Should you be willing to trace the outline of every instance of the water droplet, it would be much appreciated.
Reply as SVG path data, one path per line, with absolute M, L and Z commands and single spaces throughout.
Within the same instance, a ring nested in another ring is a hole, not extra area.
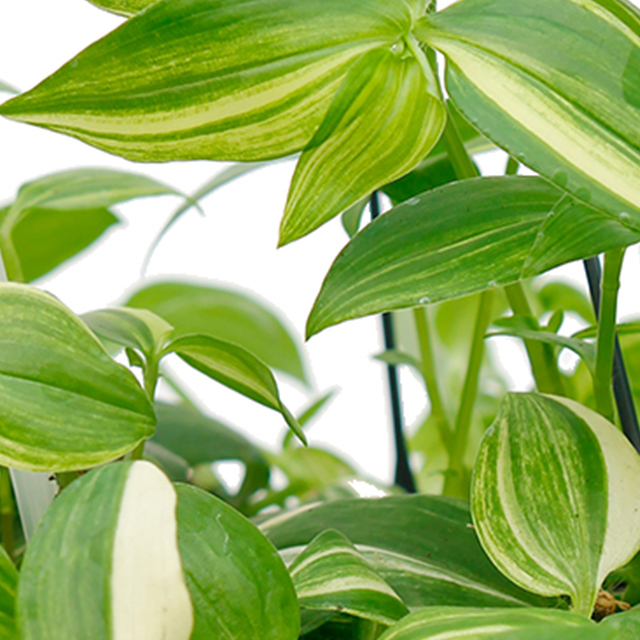
M 618 217 L 621 222 L 621 223 L 625 224 L 630 222 L 631 218 L 630 214 L 626 212 L 621 212 Z
M 552 179 L 555 184 L 562 188 L 566 187 L 568 180 L 568 174 L 564 171 L 558 171 L 553 174 Z
M 418 300 L 418 304 L 423 305 L 429 304 L 430 302 L 430 298 L 427 296 L 423 296 Z
M 490 280 L 488 283 L 488 287 L 493 288 L 498 287 L 498 284 L 496 280 Z
M 393 44 L 390 49 L 393 54 L 397 55 L 401 55 L 405 52 L 406 46 L 404 42 L 400 41 Z
M 419 204 L 420 200 L 418 197 L 414 197 L 404 202 L 409 206 L 414 206 L 418 204 Z

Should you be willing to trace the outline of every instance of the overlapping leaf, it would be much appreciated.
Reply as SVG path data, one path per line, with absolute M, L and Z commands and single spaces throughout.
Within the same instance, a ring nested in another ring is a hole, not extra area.
M 331 267 L 309 318 L 307 333 L 312 335 L 329 326 L 348 319 L 389 310 L 412 307 L 457 297 L 532 276 L 569 261 L 640 241 L 640 233 L 631 229 L 624 220 L 615 219 L 600 211 L 562 198 L 558 190 L 540 178 L 517 176 L 466 180 L 441 187 L 405 202 L 373 222 L 350 242 Z
M 486 135 L 523 162 L 584 201 L 629 219 L 637 228 L 640 224 L 640 62 L 640 16 L 632 4 L 606 0 L 543 0 L 533 3 L 515 3 L 510 0 L 473 0 L 455 4 L 443 12 L 426 16 L 417 35 L 447 55 L 447 90 L 457 106 Z
M 0 637 L 7 640 L 15 640 L 16 636 L 15 609 L 15 604 L 16 592 L 18 581 L 18 574 L 17 569 L 4 550 L 4 548 L 0 547 Z
M 81 321 L 52 296 L 25 285 L 3 284 L 0 289 L 0 459 L 3 464 L 29 470 L 67 470 L 87 468 L 115 458 L 132 449 L 142 440 L 153 434 L 155 415 L 146 395 L 131 373 L 111 359 Z
M 614 569 L 628 562 L 640 547 L 640 516 L 634 506 L 640 498 L 640 458 L 618 429 L 599 415 L 573 401 L 530 394 L 510 394 L 504 401 L 499 414 L 483 441 L 476 465 L 472 490 L 472 506 L 475 526 L 485 550 L 502 572 L 523 587 L 547 596 L 570 594 L 575 611 L 589 617 L 604 578 Z

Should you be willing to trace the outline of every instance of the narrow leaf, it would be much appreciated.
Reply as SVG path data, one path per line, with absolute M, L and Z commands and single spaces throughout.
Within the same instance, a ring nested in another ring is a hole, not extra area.
M 0 289 L 0 461 L 6 465 L 33 471 L 50 471 L 82 469 L 109 461 L 132 449 L 142 440 L 153 434 L 155 415 L 146 395 L 130 372 L 112 360 L 82 322 L 52 296 L 25 285 L 3 284 Z
M 138 461 L 134 463 L 120 463 L 92 471 L 69 485 L 52 504 L 28 547 L 22 567 L 17 601 L 21 638 L 25 640 L 54 640 L 63 637 L 67 640 L 165 640 L 188 640 L 193 626 L 193 613 L 181 566 L 178 548 L 176 514 L 176 494 L 169 480 L 151 463 Z
M 415 2 L 376 0 L 310 0 L 292 3 L 288 0 L 241 0 L 229 3 L 221 0 L 181 0 L 155 3 L 83 52 L 31 91 L 0 106 L 0 114 L 69 134 L 110 152 L 138 161 L 194 159 L 262 160 L 285 156 L 306 146 L 322 120 L 334 94 L 354 60 L 371 49 L 391 46 L 409 31 L 412 22 L 419 16 Z
M 0 637 L 7 640 L 17 640 L 17 635 L 15 617 L 15 603 L 18 580 L 18 574 L 17 569 L 4 550 L 0 545 Z
M 331 267 L 308 320 L 307 334 L 312 335 L 331 325 L 353 318 L 395 309 L 408 308 L 458 297 L 532 276 L 569 261 L 640 240 L 640 233 L 633 231 L 623 223 L 585 205 L 567 202 L 555 188 L 539 178 L 516 176 L 466 180 L 437 188 L 399 205 L 369 225 L 350 242 Z
M 336 531 L 329 530 L 316 537 L 296 559 L 289 568 L 299 602 L 302 607 L 323 610 L 334 610 L 374 621 L 389 626 L 408 614 L 408 609 L 393 590 L 369 565 L 345 536 Z
M 12 86 L 8 84 L 1 81 L 0 82 L 0 92 L 15 94 L 16 94 L 20 92 Z
M 447 55 L 447 90 L 457 106 L 482 132 L 524 163 L 555 182 L 581 200 L 628 219 L 635 228 L 640 228 L 640 93 L 639 89 L 640 19 L 633 5 L 605 0 L 544 0 L 534 3 L 514 3 L 509 0 L 473 0 L 455 5 L 440 13 L 424 16 L 418 36 Z
M 293 416 L 281 402 L 275 378 L 267 366 L 246 350 L 234 344 L 217 340 L 208 336 L 192 335 L 177 339 L 165 347 L 165 353 L 175 353 L 188 364 L 209 377 L 227 386 L 249 398 L 281 413 L 287 424 L 302 441 L 307 442 L 301 428 Z
M 421 51 L 416 48 L 421 61 L 403 50 L 407 45 L 403 42 L 390 49 L 379 49 L 369 52 L 356 62 L 336 95 L 324 121 L 313 139 L 302 153 L 294 174 L 280 231 L 280 245 L 285 244 L 301 237 L 355 204 L 381 186 L 405 174 L 416 166 L 438 141 L 446 120 L 446 110 L 437 95 L 436 82 Z
M 284 564 L 273 547 L 257 528 L 231 507 L 207 493 L 194 487 L 178 486 L 178 538 L 187 582 L 194 605 L 195 623 L 191 640 L 204 640 L 227 637 L 236 640 L 297 640 L 300 626 L 299 611 L 294 589 Z

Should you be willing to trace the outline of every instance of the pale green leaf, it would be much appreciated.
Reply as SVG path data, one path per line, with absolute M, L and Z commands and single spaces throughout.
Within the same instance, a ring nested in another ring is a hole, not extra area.
M 297 510 L 276 515 L 261 523 L 261 528 L 277 547 L 286 553 L 298 551 L 320 533 L 329 528 L 339 531 L 352 542 L 371 566 L 399 595 L 410 609 L 432 605 L 460 605 L 486 607 L 558 606 L 558 602 L 543 599 L 517 587 L 496 570 L 483 551 L 470 524 L 471 517 L 466 503 L 438 496 L 419 495 L 365 499 L 337 500 L 329 503 L 304 506 Z
M 300 626 L 299 610 L 292 582 L 282 561 L 273 547 L 257 528 L 231 507 L 207 493 L 194 487 L 178 486 L 178 535 L 183 564 L 195 611 L 195 624 L 191 640 L 209 640 L 213 638 L 229 638 L 235 640 L 297 640 Z
M 307 382 L 304 365 L 297 342 L 280 318 L 263 304 L 244 294 L 212 286 L 198 285 L 181 282 L 156 282 L 142 288 L 132 295 L 126 304 L 132 307 L 148 309 L 163 318 L 175 328 L 175 336 L 196 333 L 235 343 L 254 354 L 268 365 L 295 377 L 303 382 Z
M 16 640 L 15 604 L 16 592 L 18 581 L 18 573 L 15 566 L 6 553 L 3 547 L 0 546 L 0 637 L 7 640 Z
M 189 640 L 193 623 L 193 613 L 180 562 L 178 547 L 176 513 L 176 494 L 169 480 L 151 463 L 138 461 L 134 463 L 118 463 L 92 471 L 69 485 L 50 507 L 29 545 L 23 562 L 18 590 L 17 606 L 21 640 L 131 640 Z
M 69 134 L 112 153 L 140 161 L 161 161 L 185 159 L 258 160 L 282 157 L 305 147 L 319 126 L 336 91 L 354 60 L 372 49 L 392 46 L 407 34 L 422 8 L 419 3 L 402 0 L 309 0 L 293 3 L 288 0 L 180 0 L 154 4 L 84 51 L 34 89 L 1 105 L 0 114 Z
M 640 240 L 640 233 L 633 231 L 622 222 L 587 206 L 567 201 L 556 188 L 537 177 L 514 176 L 466 180 L 431 190 L 396 207 L 369 225 L 350 242 L 331 267 L 308 321 L 307 334 L 312 335 L 327 327 L 348 319 L 395 309 L 408 308 L 458 297 L 533 276 L 563 263 Z
M 528 394 L 508 394 L 495 421 L 485 435 L 476 464 L 472 489 L 472 507 L 475 527 L 485 550 L 501 571 L 522 587 L 544 595 L 570 595 L 576 612 L 589 616 L 603 580 L 610 571 L 626 563 L 640 547 L 640 516 L 633 506 L 640 497 L 640 459 L 621 433 L 601 416 L 571 400 Z
M 371 567 L 345 536 L 334 530 L 327 530 L 316 537 L 289 567 L 289 569 L 300 605 L 305 608 L 336 611 L 371 620 L 384 625 L 389 626 L 408 614 L 408 610 L 397 594 Z
M 175 353 L 188 364 L 204 374 L 255 401 L 281 413 L 287 424 L 305 444 L 306 439 L 299 424 L 293 416 L 281 402 L 275 378 L 269 368 L 261 361 L 244 349 L 234 344 L 215 339 L 209 336 L 195 335 L 188 335 L 169 343 L 163 353 Z
M 140 350 L 147 358 L 152 357 L 160 351 L 173 332 L 173 327 L 159 316 L 145 309 L 127 308 L 113 308 L 90 312 L 82 315 L 80 319 L 99 337 L 126 347 Z
M 459 109 L 487 136 L 519 160 L 555 182 L 578 198 L 628 220 L 636 229 L 640 227 L 640 60 L 640 18 L 634 6 L 612 0 L 541 0 L 534 3 L 515 3 L 510 0 L 472 0 L 455 4 L 441 13 L 425 16 L 417 32 L 420 38 L 447 55 L 447 90 Z
M 332 389 L 317 399 L 313 401 L 296 416 L 297 420 L 301 427 L 304 427 L 316 417 L 334 397 L 337 393 L 337 389 Z M 282 447 L 285 450 L 289 445 L 293 438 L 293 433 L 289 431 L 283 436 Z
M 271 457 L 271 462 L 285 473 L 291 485 L 299 488 L 298 494 L 304 495 L 309 490 L 316 490 L 325 487 L 339 484 L 341 480 L 352 479 L 359 474 L 346 462 L 330 452 L 314 447 L 289 447 L 281 453 Z
M 422 370 L 422 366 L 419 360 L 410 354 L 397 350 L 388 350 L 372 356 L 377 360 L 391 366 L 407 365 L 413 368 L 420 374 Z
M 613 637 L 617 640 L 636 640 L 640 635 L 640 609 L 636 607 L 628 611 L 607 617 L 600 623 L 604 628 L 614 630 Z
M 8 84 L 1 81 L 0 82 L 0 93 L 2 92 L 6 93 L 17 94 L 20 92 L 12 86 Z
M 138 13 L 159 0 L 88 0 L 93 4 L 99 7 L 115 14 L 129 17 Z
M 294 174 L 280 230 L 280 245 L 285 244 L 303 236 L 355 204 L 383 185 L 407 173 L 419 163 L 437 142 L 446 122 L 446 111 L 437 94 L 436 82 L 421 51 L 416 47 L 416 57 L 403 49 L 408 46 L 403 41 L 397 48 L 373 50 L 356 62 L 335 97 L 325 119 L 313 139 L 302 153 Z
M 82 469 L 114 459 L 135 447 L 140 442 L 154 433 L 155 415 L 146 395 L 132 374 L 110 358 L 87 327 L 54 297 L 26 285 L 2 284 L 0 291 L 0 461 L 6 465 L 34 471 L 53 471 Z

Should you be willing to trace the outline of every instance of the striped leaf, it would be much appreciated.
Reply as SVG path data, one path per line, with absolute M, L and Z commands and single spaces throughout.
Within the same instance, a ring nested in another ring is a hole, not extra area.
M 135 15 L 158 0 L 88 0 L 93 4 L 110 12 L 127 17 Z
M 138 461 L 134 463 L 118 463 L 90 472 L 67 487 L 51 506 L 28 547 L 22 567 L 17 601 L 21 640 L 166 640 L 188 640 L 193 626 L 193 611 L 183 575 L 177 541 L 176 494 L 169 480 L 151 463 Z
M 408 609 L 396 593 L 371 567 L 345 536 L 334 530 L 328 530 L 316 537 L 296 559 L 289 568 L 300 606 L 311 609 L 342 612 L 389 626 L 408 614 Z
M 508 0 L 473 0 L 455 4 L 439 14 L 426 16 L 417 31 L 418 37 L 445 54 L 448 60 L 446 81 L 449 94 L 462 112 L 488 137 L 526 164 L 584 201 L 627 219 L 638 228 L 640 223 L 640 16 L 632 4 L 613 0 L 543 0 L 519 3 Z
M 52 296 L 25 285 L 1 284 L 0 289 L 0 462 L 5 465 L 33 471 L 60 471 L 86 468 L 112 460 L 132 449 L 140 442 L 153 434 L 156 417 L 146 395 L 132 374 L 109 357 L 95 337 L 77 317 Z
M 353 318 L 395 309 L 408 308 L 458 297 L 539 274 L 558 265 L 640 240 L 640 232 L 630 228 L 625 221 L 562 197 L 562 193 L 539 177 L 514 176 L 465 180 L 438 188 L 406 201 L 369 225 L 350 242 L 334 262 L 324 282 L 308 321 L 307 334 L 312 335 L 331 325 Z
M 575 612 L 589 616 L 604 578 L 613 570 L 628 562 L 640 547 L 640 514 L 636 507 L 640 494 L 640 458 L 618 429 L 594 412 L 571 400 L 530 394 L 510 394 L 505 399 L 496 420 L 484 437 L 476 464 L 472 488 L 472 508 L 475 527 L 485 550 L 499 569 L 517 584 L 542 595 L 570 595 Z
M 297 640 L 300 628 L 300 616 L 294 588 L 285 566 L 273 547 L 257 528 L 231 507 L 204 491 L 188 486 L 178 486 L 178 538 L 188 586 L 193 600 L 195 623 L 191 640 L 209 640 L 215 638 L 227 638 L 235 640 Z
M 6 640 L 17 640 L 15 617 L 15 602 L 18 579 L 18 573 L 15 566 L 6 553 L 3 547 L 0 546 L 0 637 Z
M 404 42 L 391 49 L 376 49 L 363 56 L 353 67 L 336 95 L 320 128 L 301 156 L 294 174 L 280 231 L 280 245 L 285 244 L 310 232 L 334 216 L 344 211 L 381 186 L 407 173 L 421 161 L 438 141 L 446 120 L 446 113 L 437 93 L 437 83 L 421 50 L 414 44 L 415 55 L 410 55 Z
M 143 162 L 202 158 L 206 159 L 257 160 L 283 156 L 304 148 L 312 138 L 353 61 L 372 49 L 392 46 L 405 36 L 425 4 L 415 0 L 312 0 L 293 3 L 288 0 L 164 0 L 154 4 L 87 49 L 36 88 L 1 105 L 0 114 L 68 134 L 115 154 Z
M 217 340 L 209 336 L 195 335 L 188 335 L 173 341 L 165 347 L 164 354 L 175 353 L 188 364 L 202 373 L 249 398 L 281 413 L 287 424 L 302 442 L 306 443 L 306 438 L 298 422 L 281 401 L 276 381 L 269 368 L 249 352 L 233 343 Z
M 565 640 L 613 640 L 618 637 L 610 630 L 569 612 L 550 610 L 491 610 L 445 607 L 431 607 L 420 610 L 405 618 L 381 636 L 379 640 L 492 640 L 496 639 L 513 640 L 557 640 L 561 638 Z
M 470 524 L 471 518 L 466 503 L 437 496 L 420 495 L 365 499 L 337 500 L 328 503 L 304 506 L 297 510 L 273 516 L 261 524 L 261 528 L 281 552 L 290 557 L 297 554 L 319 534 L 328 529 L 339 531 L 351 541 L 369 564 L 394 590 L 410 609 L 434 605 L 498 607 L 558 606 L 558 601 L 540 598 L 517 587 L 497 571 L 481 548 Z

